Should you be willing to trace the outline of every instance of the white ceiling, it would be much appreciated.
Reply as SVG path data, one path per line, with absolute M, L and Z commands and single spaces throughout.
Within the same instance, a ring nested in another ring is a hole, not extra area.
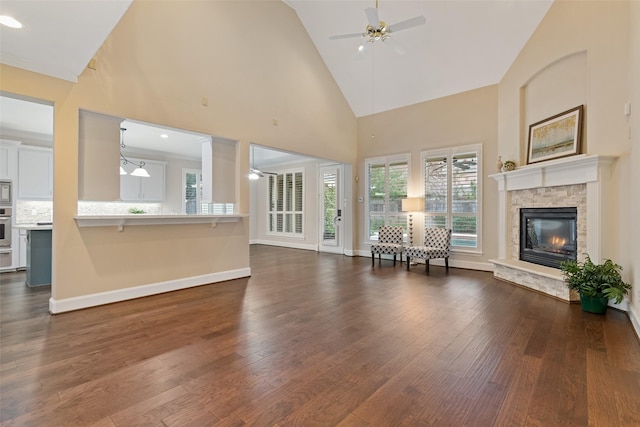
M 75 82 L 81 73 L 131 4 L 133 0 L 1 0 L 0 5 L 0 14 L 13 16 L 23 24 L 23 29 L 13 29 L 0 25 L 0 62 L 9 65 Z
M 375 0 L 283 0 L 295 11 L 355 114 L 359 117 L 498 83 L 547 11 L 554 0 L 379 0 L 379 17 L 389 25 L 422 15 L 427 24 L 393 33 L 387 42 L 376 42 L 360 55 L 356 50 L 363 38 L 328 40 L 331 35 L 363 32 L 368 22 L 363 9 L 376 6 Z M 0 62 L 74 82 L 131 4 L 131 0 L 1 0 L 0 13 L 12 15 L 25 25 L 20 31 L 0 26 Z M 172 138 L 185 141 L 183 154 L 194 155 L 201 136 L 144 124 L 128 122 L 125 137 L 128 146 L 146 150 L 166 142 L 154 136 L 164 129 Z M 16 107 L 15 100 L 8 105 L 2 96 L 0 125 L 16 130 L 28 125 L 26 132 L 43 133 L 43 129 L 52 129 L 52 114 L 41 121 L 35 118 L 47 115 L 41 104 L 33 104 L 39 112 L 24 113 L 29 119 L 20 124 L 18 116 L 27 104 Z M 263 161 L 271 164 L 286 153 L 263 154 L 263 147 L 256 146 L 256 162 Z
M 367 24 L 364 8 L 375 7 L 375 0 L 343 1 L 285 0 L 295 11 L 348 102 L 357 117 L 393 109 L 489 85 L 498 84 L 551 5 L 554 0 L 410 0 L 380 0 L 378 10 L 380 19 L 390 25 L 421 15 L 425 17 L 426 24 L 393 33 L 387 42 L 376 41 L 364 54 L 357 54 L 357 47 L 363 42 L 362 38 L 328 40 L 331 35 L 364 32 Z
M 187 159 L 201 159 L 202 155 L 202 144 L 211 141 L 211 137 L 203 134 L 175 129 L 131 120 L 124 120 L 121 124 L 121 129 L 126 129 L 123 133 L 121 130 L 121 138 L 127 147 L 122 151 L 130 153 L 135 152 L 140 153 L 161 151 L 159 152 L 170 153 L 172 157 L 179 157 Z

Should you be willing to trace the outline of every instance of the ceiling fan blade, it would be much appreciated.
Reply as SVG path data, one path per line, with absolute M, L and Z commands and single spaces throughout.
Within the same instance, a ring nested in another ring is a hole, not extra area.
M 365 9 L 365 13 L 367 17 L 368 23 L 373 27 L 378 27 L 380 24 L 378 13 L 378 9 L 371 7 Z
M 353 58 L 354 60 L 359 61 L 363 59 L 367 56 L 366 54 L 370 49 L 373 44 L 367 41 L 363 41 L 355 50 Z
M 363 34 L 361 33 L 353 33 L 349 34 L 335 35 L 329 37 L 330 40 L 335 40 L 342 39 L 359 37 L 363 37 Z
M 407 53 L 407 48 L 401 43 L 396 39 L 392 37 L 390 37 L 382 41 L 384 44 L 390 46 L 394 51 L 396 53 L 399 55 L 403 55 Z
M 425 24 L 426 20 L 424 16 L 419 16 L 403 21 L 399 22 L 395 24 L 388 26 L 387 31 L 390 33 L 402 30 L 421 25 Z

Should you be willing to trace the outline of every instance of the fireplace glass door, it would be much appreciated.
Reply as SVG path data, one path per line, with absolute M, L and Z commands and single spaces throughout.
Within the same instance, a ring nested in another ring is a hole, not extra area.
M 566 260 L 575 260 L 577 255 L 577 208 L 527 208 L 520 211 L 520 259 L 526 261 L 551 267 L 558 268 L 561 261 Z

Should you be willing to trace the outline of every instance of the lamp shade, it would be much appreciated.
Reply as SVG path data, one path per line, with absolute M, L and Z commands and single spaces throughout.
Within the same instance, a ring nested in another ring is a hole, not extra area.
M 150 177 L 150 175 L 147 171 L 147 170 L 141 167 L 137 167 L 131 174 L 132 176 L 143 177 Z
M 419 197 L 412 198 L 402 198 L 402 205 L 401 209 L 405 212 L 418 212 L 423 210 L 423 199 Z

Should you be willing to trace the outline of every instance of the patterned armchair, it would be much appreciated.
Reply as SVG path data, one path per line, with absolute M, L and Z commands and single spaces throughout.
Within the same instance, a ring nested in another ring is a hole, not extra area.
M 447 272 L 448 270 L 448 259 L 450 255 L 451 229 L 431 228 L 427 228 L 425 231 L 424 246 L 412 246 L 407 248 L 406 251 L 407 270 L 409 270 L 411 258 L 425 259 L 426 271 L 429 272 L 429 260 L 431 259 L 444 258 Z
M 381 254 L 389 254 L 393 255 L 394 267 L 396 264 L 396 255 L 400 254 L 400 261 L 402 264 L 403 242 L 404 229 L 400 226 L 383 226 L 379 228 L 378 242 L 371 245 L 372 267 L 374 264 L 375 254 L 378 254 L 379 259 L 379 263 L 381 263 Z

